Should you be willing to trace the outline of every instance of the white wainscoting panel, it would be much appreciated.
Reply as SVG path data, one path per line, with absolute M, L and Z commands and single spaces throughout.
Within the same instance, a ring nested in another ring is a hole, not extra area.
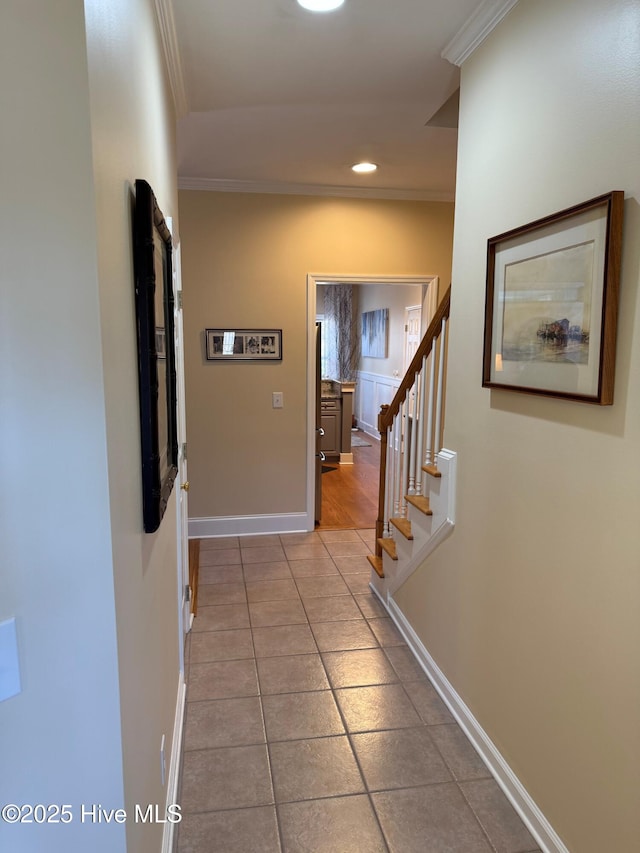
M 400 378 L 385 376 L 359 370 L 356 384 L 354 406 L 358 427 L 374 437 L 379 438 L 377 426 L 380 407 L 384 404 L 390 404 L 400 384 Z

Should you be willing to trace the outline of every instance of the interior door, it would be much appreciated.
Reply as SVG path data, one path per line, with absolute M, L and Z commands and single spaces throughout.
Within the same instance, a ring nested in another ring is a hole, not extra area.
M 422 307 L 419 305 L 409 307 L 405 309 L 404 357 L 403 372 L 406 372 L 416 352 L 421 340 L 421 323 Z
M 316 358 L 315 362 L 316 368 L 315 409 L 315 434 L 316 438 L 315 445 L 315 523 L 321 522 L 322 508 L 322 463 L 324 459 L 324 454 L 321 449 L 321 438 L 324 433 L 321 424 L 321 398 L 322 394 L 321 345 L 321 325 L 318 321 L 316 324 L 316 338 L 315 342 Z

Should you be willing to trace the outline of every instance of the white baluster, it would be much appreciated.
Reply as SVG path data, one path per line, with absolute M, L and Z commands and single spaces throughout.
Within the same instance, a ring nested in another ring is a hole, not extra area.
M 400 515 L 405 518 L 407 512 L 406 497 L 407 485 L 409 477 L 410 453 L 410 446 L 409 433 L 411 429 L 411 396 L 409 392 L 405 398 L 405 406 L 403 452 L 402 478 L 400 484 Z
M 409 460 L 408 491 L 408 495 L 416 495 L 416 452 L 418 433 L 419 392 L 419 383 L 414 375 L 414 385 L 410 393 L 411 403 L 411 436 Z
M 396 461 L 394 491 L 394 514 L 397 518 L 401 516 L 401 497 L 402 465 L 403 440 L 405 411 L 405 401 L 402 401 L 397 419 L 397 440 Z
M 396 446 L 397 440 L 397 416 L 394 416 L 390 430 L 390 438 L 389 447 L 390 449 L 388 487 L 388 512 L 387 521 L 394 515 L 395 487 L 396 477 L 395 475 L 397 458 L 397 450 Z M 393 529 L 388 523 L 388 534 L 391 538 Z
M 425 449 L 424 464 L 429 466 L 432 462 L 433 436 L 433 414 L 435 390 L 435 361 L 436 359 L 433 347 L 430 356 L 430 364 L 428 394 L 428 405 L 427 418 L 425 428 L 426 437 L 425 442 Z
M 391 503 L 393 476 L 392 477 L 393 454 L 393 425 L 387 429 L 387 446 L 386 451 L 387 457 L 385 491 L 385 500 L 383 518 L 383 538 L 388 538 L 390 534 L 390 528 L 389 519 L 391 515 Z
M 441 330 L 440 341 L 439 363 L 437 392 L 436 411 L 434 430 L 435 441 L 434 444 L 434 463 L 436 454 L 441 450 L 442 435 L 441 434 L 441 414 L 442 410 L 444 366 L 445 356 L 446 326 L 446 319 L 443 317 Z
M 427 372 L 426 367 L 427 361 L 426 356 L 423 359 L 418 381 L 419 394 L 417 410 L 418 414 L 418 426 L 417 449 L 415 453 L 416 465 L 417 470 L 416 475 L 416 495 L 423 495 L 423 479 L 424 473 L 421 468 L 422 464 L 424 443 L 425 402 L 426 380 L 426 376 Z

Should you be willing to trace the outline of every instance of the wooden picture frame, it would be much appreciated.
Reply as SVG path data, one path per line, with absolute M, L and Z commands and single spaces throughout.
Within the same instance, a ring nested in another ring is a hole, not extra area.
M 151 533 L 158 529 L 166 508 L 177 474 L 177 412 L 176 367 L 171 235 L 149 184 L 141 179 L 135 181 L 135 204 L 133 236 L 136 317 L 137 323 L 143 511 L 143 525 L 145 533 Z
M 605 405 L 613 404 L 618 296 L 621 256 L 624 192 L 614 191 L 489 239 L 488 244 L 483 367 L 483 386 Z
M 282 329 L 214 329 L 206 328 L 205 333 L 205 352 L 207 361 L 282 361 Z

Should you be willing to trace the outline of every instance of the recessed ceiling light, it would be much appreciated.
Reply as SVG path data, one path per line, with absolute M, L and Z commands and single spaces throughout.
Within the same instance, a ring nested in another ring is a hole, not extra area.
M 321 12 L 331 11 L 343 5 L 344 0 L 297 0 L 300 6 L 310 11 Z
M 352 166 L 352 171 L 359 173 L 370 173 L 376 171 L 378 167 L 376 164 L 368 162 L 362 162 Z

